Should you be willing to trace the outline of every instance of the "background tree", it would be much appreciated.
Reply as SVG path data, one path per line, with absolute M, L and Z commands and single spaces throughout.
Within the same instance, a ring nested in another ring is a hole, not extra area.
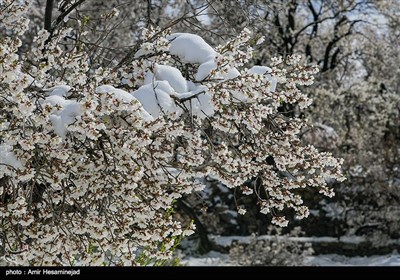
M 397 66 L 398 50 L 398 27 L 396 14 L 399 1 L 295 1 L 230 1 L 228 6 L 220 2 L 212 3 L 211 21 L 216 29 L 224 27 L 224 32 L 250 26 L 257 31 L 256 36 L 264 35 L 266 39 L 257 51 L 255 58 L 257 62 L 265 63 L 273 53 L 290 54 L 301 54 L 320 67 L 321 73 L 317 78 L 317 90 L 308 93 L 313 99 L 313 104 L 303 116 L 314 123 L 314 128 L 303 130 L 302 139 L 346 159 L 344 166 L 348 180 L 337 185 L 336 203 L 315 201 L 313 208 L 318 210 L 315 222 L 304 224 L 304 229 L 311 235 L 361 235 L 374 236 L 397 238 L 398 212 L 399 208 L 398 189 L 399 170 L 395 159 L 398 155 L 399 146 L 399 132 L 397 123 L 399 116 L 398 71 L 393 71 Z M 284 105 L 281 110 L 287 114 L 300 114 L 295 107 Z M 263 223 L 258 223 L 259 233 L 266 233 Z M 249 224 L 257 224 L 252 220 Z M 313 200 L 315 196 L 308 198 Z

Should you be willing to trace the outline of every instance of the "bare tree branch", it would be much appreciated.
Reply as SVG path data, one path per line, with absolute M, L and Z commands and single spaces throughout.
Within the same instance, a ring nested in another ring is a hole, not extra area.
M 48 31 L 49 32 L 51 32 L 52 28 L 52 13 L 54 4 L 54 0 L 47 0 L 46 3 L 45 13 L 44 24 L 44 29 Z

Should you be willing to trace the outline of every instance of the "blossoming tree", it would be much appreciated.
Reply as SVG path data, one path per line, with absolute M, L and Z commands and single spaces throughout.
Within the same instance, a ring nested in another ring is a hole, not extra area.
M 270 66 L 248 66 L 252 55 L 252 34 L 247 29 L 231 40 L 214 48 L 197 35 L 186 33 L 172 33 L 168 30 L 145 29 L 142 34 L 141 43 L 133 55 L 123 63 L 95 64 L 89 59 L 92 47 L 76 39 L 88 30 L 61 27 L 50 32 L 43 30 L 38 32 L 32 46 L 24 46 L 21 41 L 30 23 L 24 15 L 29 9 L 29 1 L 0 0 L 1 33 L 5 35 L 0 42 L 0 256 L 11 263 L 27 265 L 138 265 L 144 257 L 155 261 L 169 259 L 178 239 L 193 233 L 194 225 L 183 225 L 170 214 L 175 201 L 185 194 L 200 191 L 205 187 L 205 177 L 213 177 L 228 187 L 257 197 L 261 213 L 272 215 L 272 223 L 285 227 L 287 221 L 280 211 L 289 208 L 300 219 L 309 215 L 298 190 L 311 187 L 328 196 L 334 195 L 327 182 L 332 179 L 343 180 L 340 170 L 341 161 L 326 153 L 320 153 L 312 146 L 302 146 L 297 135 L 306 122 L 298 118 L 289 118 L 279 113 L 278 108 L 284 101 L 305 108 L 312 102 L 300 89 L 313 83 L 313 75 L 319 70 L 315 67 L 303 65 L 299 56 L 273 59 Z M 250 188 L 243 184 L 254 177 L 258 183 Z M 239 214 L 244 214 L 246 205 L 238 205 Z M 116 9 L 108 15 L 118 16 Z

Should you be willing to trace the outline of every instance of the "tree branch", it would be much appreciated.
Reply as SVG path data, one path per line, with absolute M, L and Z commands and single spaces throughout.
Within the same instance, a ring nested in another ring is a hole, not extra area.
M 52 27 L 52 12 L 54 4 L 54 0 L 47 0 L 46 3 L 45 11 L 44 24 L 44 29 L 51 33 Z
M 45 27 L 46 30 L 49 31 L 50 35 L 45 42 L 45 46 L 50 42 L 53 36 L 54 32 L 59 25 L 68 14 L 69 14 L 76 8 L 84 2 L 87 0 L 80 0 L 71 5 L 71 7 L 61 13 L 57 18 L 53 27 L 51 25 L 51 19 L 52 7 L 50 8 L 47 4 L 46 7 L 46 14 L 48 13 L 48 9 L 50 10 L 49 15 L 50 18 L 49 23 L 48 29 Z M 51 1 L 51 6 L 53 6 L 53 0 L 47 0 L 48 5 Z
M 149 28 L 152 24 L 151 16 L 152 4 L 152 0 L 147 0 L 147 28 Z

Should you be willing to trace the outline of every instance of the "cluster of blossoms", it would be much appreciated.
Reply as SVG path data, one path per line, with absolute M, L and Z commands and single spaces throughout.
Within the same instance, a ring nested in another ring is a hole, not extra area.
M 7 36 L 0 41 L 0 222 L 0 255 L 10 261 L 26 265 L 137 265 L 142 255 L 154 260 L 169 259 L 178 238 L 193 233 L 194 225 L 183 226 L 170 213 L 175 201 L 185 194 L 200 191 L 205 187 L 205 177 L 213 177 L 230 188 L 238 188 L 248 195 L 258 196 L 261 213 L 273 215 L 272 223 L 284 226 L 288 223 L 281 210 L 292 208 L 299 219 L 309 215 L 297 190 L 308 187 L 318 188 L 322 194 L 330 196 L 334 193 L 326 186 L 329 179 L 342 180 L 339 161 L 327 153 L 320 153 L 312 146 L 301 146 L 297 134 L 305 123 L 301 120 L 287 118 L 277 111 L 283 102 L 307 107 L 311 102 L 297 87 L 312 84 L 317 68 L 301 65 L 298 56 L 276 59 L 270 68 L 262 66 L 245 67 L 251 59 L 250 32 L 246 29 L 235 39 L 214 49 L 197 35 L 155 30 L 144 30 L 141 45 L 130 62 L 119 66 L 92 69 L 88 55 L 79 44 L 66 47 L 61 44 L 62 39 L 77 31 L 61 28 L 51 35 L 44 31 L 39 32 L 29 54 L 23 56 L 18 53 L 21 42 L 19 38 L 27 28 L 20 11 L 28 8 L 29 1 L 3 0 L 0 6 L 0 17 L 6 32 Z M 255 181 L 253 188 L 243 187 L 249 180 Z M 245 206 L 237 205 L 241 214 L 245 214 Z

